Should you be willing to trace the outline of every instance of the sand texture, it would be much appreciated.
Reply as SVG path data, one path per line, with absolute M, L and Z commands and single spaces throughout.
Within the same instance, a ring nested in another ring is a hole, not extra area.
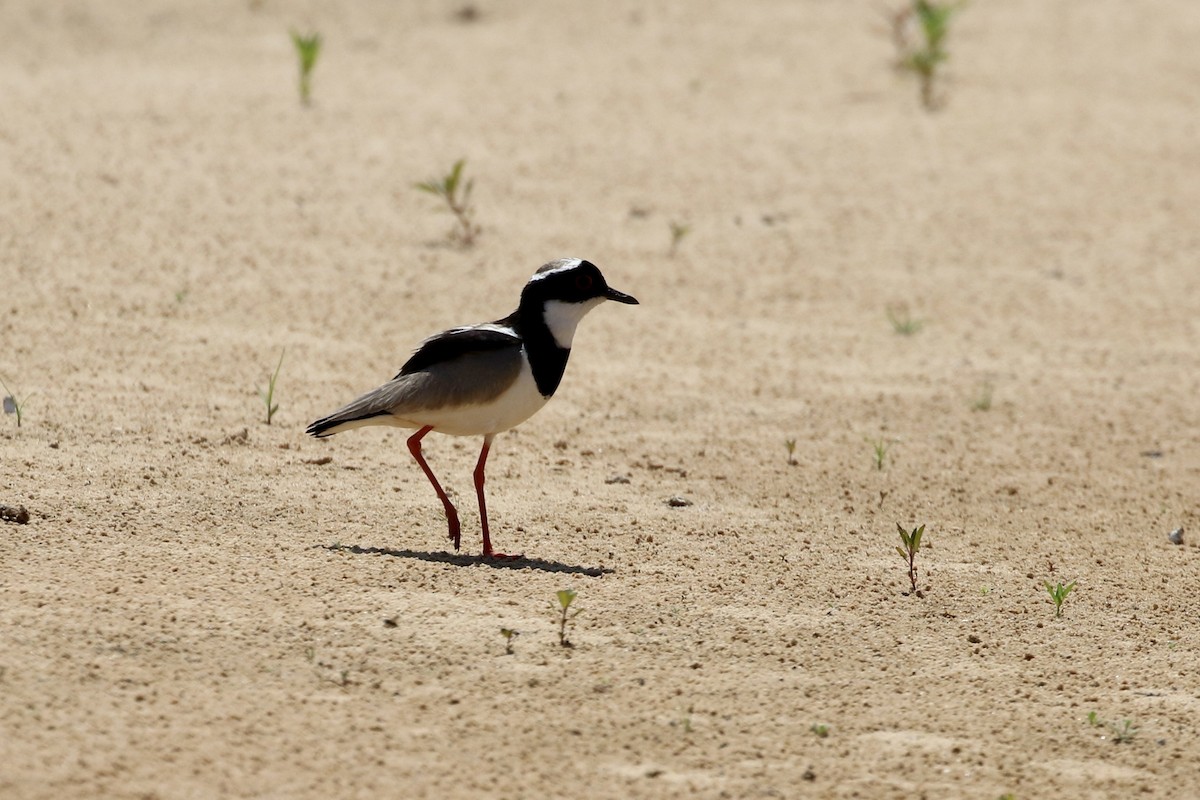
M 940 112 L 922 109 L 914 77 L 898 72 L 881 2 L 484 2 L 356 0 L 0 0 L 0 374 L 24 409 L 0 417 L 0 557 L 0 798 L 929 798 L 1197 798 L 1200 790 L 1200 7 L 1194 0 L 974 0 L 952 23 Z M 355 430 L 317 442 L 305 425 L 392 376 L 426 334 L 508 314 L 533 269 L 556 256 L 588 257 L 641 306 L 603 304 L 581 323 L 563 385 L 544 411 L 496 441 L 488 466 L 489 508 L 497 549 L 526 555 L 510 564 L 483 563 L 471 476 L 480 440 L 429 435 L 425 451 L 463 513 L 463 551 L 450 549 L 443 511 L 396 429 Z M 442 174 L 464 157 L 481 232 L 472 248 L 449 242 L 453 218 L 413 184 Z M 299 102 L 291 29 L 324 35 L 308 108 Z M 897 525 L 926 527 L 916 596 L 897 551 Z M 568 647 L 559 646 L 555 592 L 577 591 Z M 272 425 L 259 396 L 283 352 Z M 1077 582 L 1058 619 L 1043 582 Z M 671 225 L 690 226 L 671 252 Z

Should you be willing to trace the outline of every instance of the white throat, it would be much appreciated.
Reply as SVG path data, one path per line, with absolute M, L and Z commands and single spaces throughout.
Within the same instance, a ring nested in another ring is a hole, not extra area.
M 570 349 L 577 326 L 582 318 L 592 309 L 605 300 L 601 296 L 583 302 L 575 303 L 556 300 L 549 300 L 544 303 L 543 310 L 543 317 L 558 347 L 565 349 Z

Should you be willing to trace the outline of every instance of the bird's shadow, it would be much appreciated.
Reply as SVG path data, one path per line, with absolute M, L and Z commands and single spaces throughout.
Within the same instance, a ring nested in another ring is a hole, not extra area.
M 363 555 L 377 555 L 425 561 L 431 563 L 441 563 L 464 567 L 478 565 L 501 569 L 517 570 L 532 569 L 553 573 L 574 574 L 597 577 L 613 573 L 613 569 L 605 567 L 589 567 L 567 564 L 561 562 L 522 556 L 514 559 L 496 560 L 481 556 L 446 552 L 418 551 L 407 549 L 395 549 L 333 543 L 325 545 L 313 545 L 317 548 Z

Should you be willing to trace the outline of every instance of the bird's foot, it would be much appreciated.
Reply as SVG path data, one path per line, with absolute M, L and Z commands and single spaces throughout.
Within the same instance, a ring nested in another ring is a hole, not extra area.
M 483 557 L 485 559 L 499 561 L 515 561 L 524 558 L 523 554 L 507 554 L 489 550 L 484 550 Z
M 461 536 L 461 530 L 459 521 L 456 514 L 452 516 L 448 515 L 448 522 L 449 526 L 448 537 L 453 544 L 455 551 L 460 550 Z

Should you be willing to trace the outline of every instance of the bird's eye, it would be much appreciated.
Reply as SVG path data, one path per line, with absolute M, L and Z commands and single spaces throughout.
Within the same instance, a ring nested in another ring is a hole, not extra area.
M 582 274 L 577 276 L 575 281 L 577 289 L 584 291 L 592 289 L 593 285 L 593 280 L 591 276 L 586 274 Z

